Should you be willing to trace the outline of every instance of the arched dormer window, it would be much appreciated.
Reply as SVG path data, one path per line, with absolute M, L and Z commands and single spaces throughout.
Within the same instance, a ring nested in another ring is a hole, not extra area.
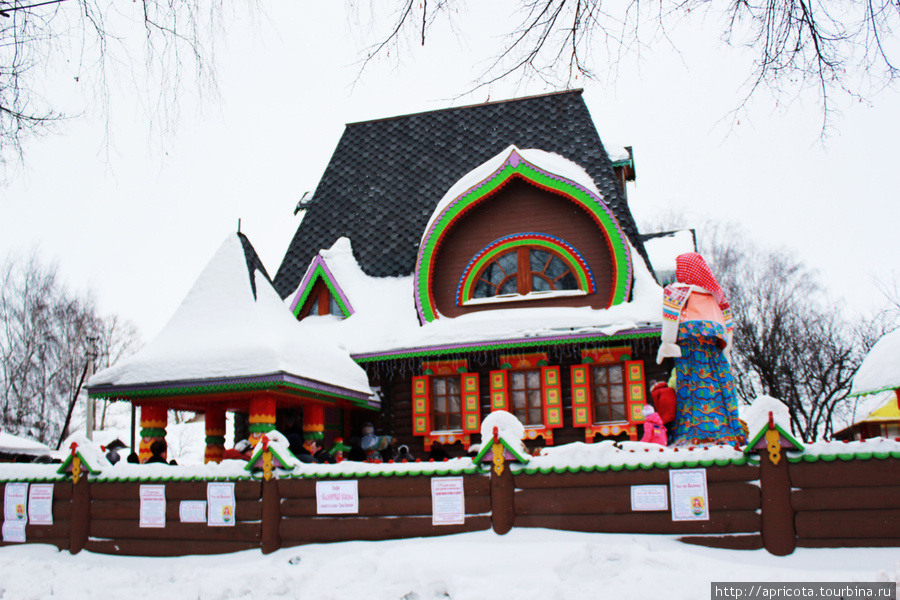
M 463 273 L 458 288 L 457 305 L 524 299 L 532 299 L 538 295 L 580 295 L 595 292 L 595 282 L 590 269 L 581 255 L 576 249 L 559 238 L 538 233 L 524 233 L 501 238 L 491 243 L 476 254 Z

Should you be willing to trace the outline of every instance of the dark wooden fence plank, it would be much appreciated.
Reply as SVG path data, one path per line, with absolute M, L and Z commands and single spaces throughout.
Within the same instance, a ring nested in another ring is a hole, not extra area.
M 282 519 L 279 531 L 284 546 L 296 545 L 302 543 L 335 542 L 354 540 L 376 541 L 381 540 L 444 535 L 491 529 L 491 520 L 489 516 L 467 517 L 464 525 L 451 525 L 433 526 L 430 517 L 371 518 L 361 517 L 350 519 L 310 518 Z
M 129 482 L 101 482 L 93 482 L 92 498 L 99 500 L 135 500 L 140 498 L 140 485 L 166 485 L 166 500 L 207 500 L 207 481 L 179 481 L 157 482 L 148 481 L 143 483 Z M 261 483 L 257 481 L 235 481 L 235 500 L 261 500 Z
M 900 509 L 869 509 L 865 510 L 846 510 L 802 511 L 797 513 L 795 519 L 798 538 L 803 539 L 826 538 L 900 538 Z
M 125 520 L 139 521 L 140 516 L 140 500 L 94 500 L 91 504 L 91 518 L 102 519 Z M 236 501 L 235 514 L 237 521 L 257 521 L 261 519 L 261 501 Z M 167 498 L 166 507 L 166 515 L 167 521 L 180 521 L 180 500 L 174 501 Z
M 618 514 L 631 512 L 631 486 L 605 486 L 601 487 L 559 488 L 534 488 L 517 491 L 515 500 L 516 514 Z M 714 482 L 708 484 L 710 510 L 757 510 L 760 506 L 760 494 L 759 487 L 748 483 L 738 482 Z
M 346 479 L 324 479 L 318 480 L 324 482 L 335 481 L 354 480 L 358 481 L 358 491 L 361 499 L 368 496 L 401 497 L 420 496 L 431 496 L 431 476 L 418 476 L 350 478 Z M 315 498 L 316 480 L 294 479 L 278 481 L 279 495 L 283 498 Z M 463 475 L 463 484 L 466 495 L 490 495 L 490 480 L 489 476 L 473 475 Z
M 883 486 L 878 488 L 834 487 L 810 488 L 794 490 L 791 498 L 794 509 L 798 511 L 823 510 L 888 509 L 900 506 L 900 486 Z
M 889 458 L 885 459 L 873 459 L 867 460 L 857 460 L 845 461 L 841 460 L 791 463 L 789 467 L 790 477 L 792 486 L 796 488 L 841 487 L 867 487 L 900 486 L 900 459 Z
M 197 540 L 210 541 L 235 541 L 260 543 L 260 523 L 238 523 L 234 526 L 228 527 L 210 527 L 203 523 L 193 523 L 167 522 L 165 528 L 142 528 L 137 521 L 97 519 L 91 521 L 90 536 L 96 538 L 105 538 L 114 540 L 131 539 L 157 539 L 193 541 Z
M 420 497 L 405 498 L 381 497 L 364 497 L 360 498 L 358 515 L 334 515 L 335 518 L 361 516 L 397 516 L 432 515 L 432 501 L 430 497 Z M 304 517 L 317 516 L 317 507 L 315 499 L 309 498 L 293 498 L 282 500 L 280 513 L 285 517 Z M 467 496 L 464 501 L 466 514 L 481 514 L 490 512 L 491 508 L 490 498 L 485 496 Z
M 604 471 L 568 473 L 555 473 L 530 475 L 521 473 L 515 475 L 516 488 L 526 489 L 535 488 L 593 487 L 632 485 L 665 484 L 669 483 L 669 469 L 639 470 Z M 736 465 L 723 467 L 706 467 L 707 482 L 742 481 L 753 481 L 758 479 L 758 467 L 747 465 Z
M 158 557 L 223 554 L 258 548 L 257 542 L 182 540 L 142 539 L 120 539 L 118 540 L 89 540 L 86 545 L 86 549 L 92 552 L 103 554 Z
M 726 534 L 759 532 L 760 528 L 760 516 L 756 512 L 746 511 L 728 511 L 726 512 L 712 512 L 710 521 L 672 521 L 669 512 L 654 512 L 607 515 L 523 515 L 516 518 L 516 527 L 534 527 L 598 533 L 678 534 L 692 534 L 711 533 Z

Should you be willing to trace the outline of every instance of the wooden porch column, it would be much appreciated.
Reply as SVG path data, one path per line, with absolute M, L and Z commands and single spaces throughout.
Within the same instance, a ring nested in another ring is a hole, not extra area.
M 225 449 L 226 417 L 224 409 L 218 406 L 211 405 L 208 405 L 205 413 L 206 445 L 204 457 L 204 463 L 220 463 Z
M 141 440 L 139 448 L 139 459 L 141 463 L 145 463 L 151 456 L 150 446 L 156 441 L 160 440 L 164 441 L 166 436 L 167 416 L 167 406 L 159 404 L 141 405 Z
M 277 403 L 275 399 L 264 396 L 258 396 L 251 399 L 249 421 L 250 435 L 248 439 L 252 446 L 256 446 L 264 434 L 275 429 Z

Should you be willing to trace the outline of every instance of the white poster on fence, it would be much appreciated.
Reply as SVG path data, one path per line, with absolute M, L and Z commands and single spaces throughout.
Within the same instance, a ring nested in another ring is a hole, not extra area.
M 140 487 L 140 513 L 139 526 L 142 528 L 164 528 L 166 523 L 166 506 L 165 485 L 146 485 L 142 484 Z
M 207 526 L 234 526 L 236 522 L 235 515 L 235 486 L 234 482 L 209 482 L 207 488 Z
M 358 481 L 354 480 L 346 481 L 317 481 L 316 488 L 317 514 L 358 514 L 359 507 Z
M 180 522 L 207 523 L 207 501 L 181 501 L 179 507 Z
M 706 469 L 684 469 L 670 471 L 671 512 L 673 521 L 684 521 L 709 520 L 708 496 L 706 474 Z
M 20 522 L 4 522 L 2 526 L 2 542 L 26 542 L 26 533 L 25 531 L 26 523 Z
M 27 511 L 28 483 L 7 483 L 5 487 L 4 500 L 4 523 L 16 523 L 27 524 L 28 518 Z
M 28 510 L 28 519 L 31 524 L 36 525 L 53 525 L 53 519 L 52 509 L 53 499 L 53 484 L 32 484 L 29 489 Z
M 631 511 L 663 511 L 668 510 L 668 490 L 666 484 L 660 485 L 639 485 L 631 486 Z
M 431 479 L 432 506 L 433 512 L 432 525 L 443 525 L 464 524 L 465 520 L 463 477 L 441 477 Z

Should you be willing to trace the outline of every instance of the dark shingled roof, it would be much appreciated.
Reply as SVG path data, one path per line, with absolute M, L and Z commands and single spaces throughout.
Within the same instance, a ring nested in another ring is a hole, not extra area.
M 328 248 L 342 235 L 350 238 L 356 260 L 369 276 L 406 276 L 413 272 L 421 236 L 436 206 L 449 188 L 467 173 L 513 144 L 522 149 L 536 148 L 561 155 L 582 166 L 592 178 L 634 246 L 650 267 L 643 245 L 608 156 L 604 148 L 579 90 L 435 111 L 347 125 L 274 279 L 275 288 L 283 298 L 294 292 L 316 252 Z
M 242 245 L 247 267 L 254 300 L 257 298 L 257 293 L 254 272 L 259 271 L 265 278 L 268 282 L 273 283 L 271 278 L 267 272 L 260 258 L 248 238 L 243 234 L 239 232 L 237 234 Z

